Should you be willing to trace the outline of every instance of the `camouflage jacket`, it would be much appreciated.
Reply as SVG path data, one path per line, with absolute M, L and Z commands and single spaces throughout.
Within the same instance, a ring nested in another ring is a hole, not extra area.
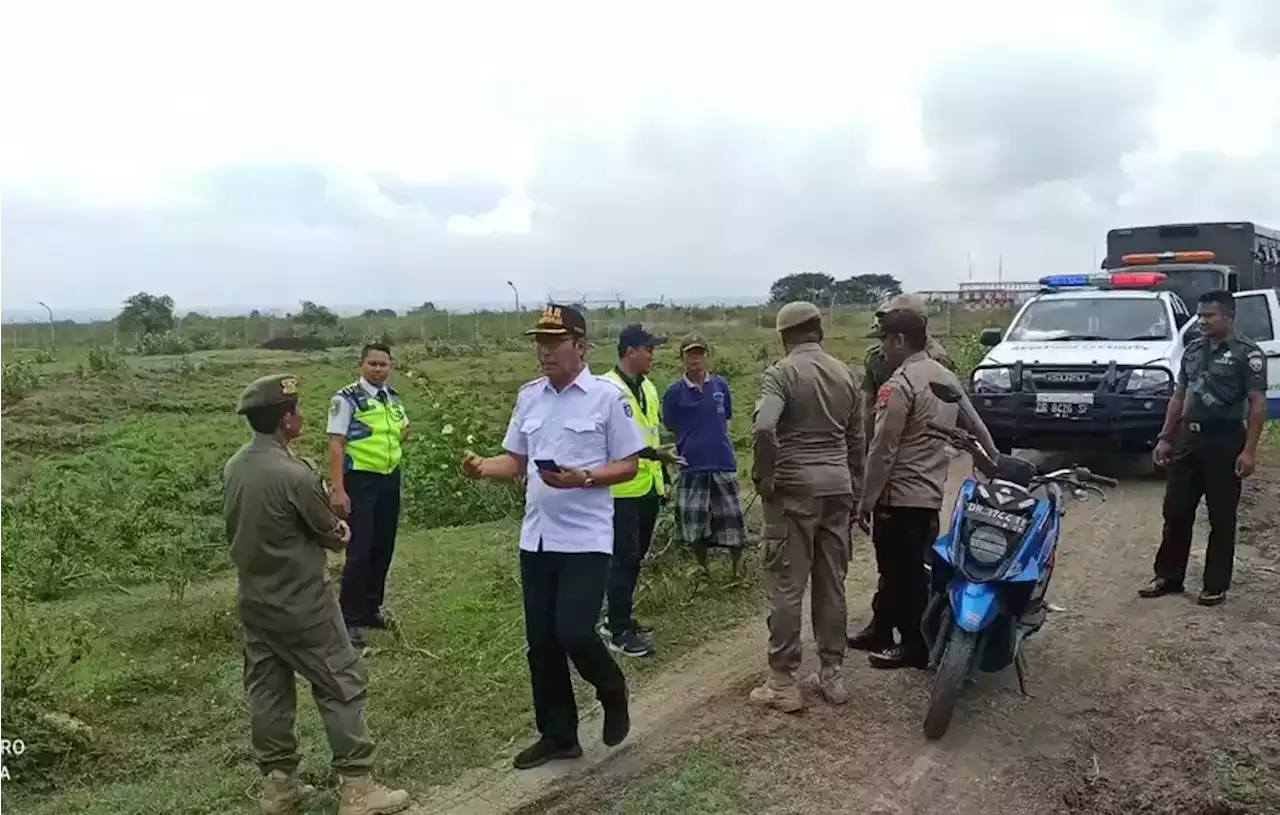
M 1192 421 L 1238 420 L 1247 417 L 1249 394 L 1257 392 L 1265 394 L 1268 386 L 1265 354 L 1252 339 L 1232 333 L 1215 345 L 1202 336 L 1191 341 L 1185 348 L 1177 384 L 1187 392 L 1183 410 L 1185 420 Z
M 891 377 L 893 370 L 885 356 L 882 344 L 877 343 L 868 349 L 865 357 L 862 389 L 864 393 L 874 395 Z M 925 351 L 929 357 L 939 362 L 954 373 L 955 365 L 945 348 L 930 336 Z

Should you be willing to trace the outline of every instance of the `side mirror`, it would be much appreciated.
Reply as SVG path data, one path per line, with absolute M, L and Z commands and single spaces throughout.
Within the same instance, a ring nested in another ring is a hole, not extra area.
M 1003 337 L 1003 330 L 998 328 L 987 328 L 982 330 L 979 338 L 980 344 L 986 347 L 994 347 L 1000 344 Z
M 945 403 L 954 404 L 961 402 L 963 395 L 949 384 L 941 382 L 934 381 L 929 383 L 930 389 L 937 398 Z

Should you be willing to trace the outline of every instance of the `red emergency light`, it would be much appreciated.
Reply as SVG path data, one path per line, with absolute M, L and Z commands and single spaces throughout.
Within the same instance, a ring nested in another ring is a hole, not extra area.
M 1168 251 L 1160 253 L 1145 253 L 1127 254 L 1122 257 L 1122 262 L 1129 265 L 1138 264 L 1153 264 L 1161 262 L 1179 262 L 1183 263 L 1212 262 L 1215 258 L 1215 252 L 1207 251 Z
M 1128 273 L 1111 273 L 1109 281 L 1111 287 L 1148 287 L 1158 285 L 1164 282 L 1167 278 L 1167 274 L 1155 272 L 1132 272 Z

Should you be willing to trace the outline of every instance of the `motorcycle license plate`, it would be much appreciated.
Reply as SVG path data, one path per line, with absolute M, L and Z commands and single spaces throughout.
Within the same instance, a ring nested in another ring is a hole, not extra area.
M 1068 419 L 1079 419 L 1086 418 L 1090 415 L 1094 402 L 1094 393 L 1036 393 L 1035 411 L 1037 415 Z
M 1017 514 L 1002 511 L 974 502 L 966 502 L 964 514 L 966 518 L 977 521 L 1018 534 L 1024 533 L 1028 525 L 1027 519 Z

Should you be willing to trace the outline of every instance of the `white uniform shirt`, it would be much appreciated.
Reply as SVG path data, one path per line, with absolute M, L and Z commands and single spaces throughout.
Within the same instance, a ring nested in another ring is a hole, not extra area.
M 350 400 L 345 398 L 340 394 L 336 393 L 331 399 L 326 431 L 330 435 L 340 435 L 345 436 L 348 432 L 353 412 L 353 406 Z M 366 380 L 364 377 L 359 377 L 358 382 L 371 399 L 376 399 L 382 389 Z M 401 422 L 402 429 L 409 424 L 407 414 Z
M 559 393 L 545 377 L 526 384 L 519 391 L 502 446 L 511 453 L 527 457 L 526 509 L 521 531 L 520 548 L 526 551 L 613 554 L 613 500 L 608 487 L 557 489 L 543 483 L 534 461 L 550 459 L 562 466 L 590 469 L 637 454 L 645 446 L 624 393 L 613 382 L 595 376 L 586 368 Z

